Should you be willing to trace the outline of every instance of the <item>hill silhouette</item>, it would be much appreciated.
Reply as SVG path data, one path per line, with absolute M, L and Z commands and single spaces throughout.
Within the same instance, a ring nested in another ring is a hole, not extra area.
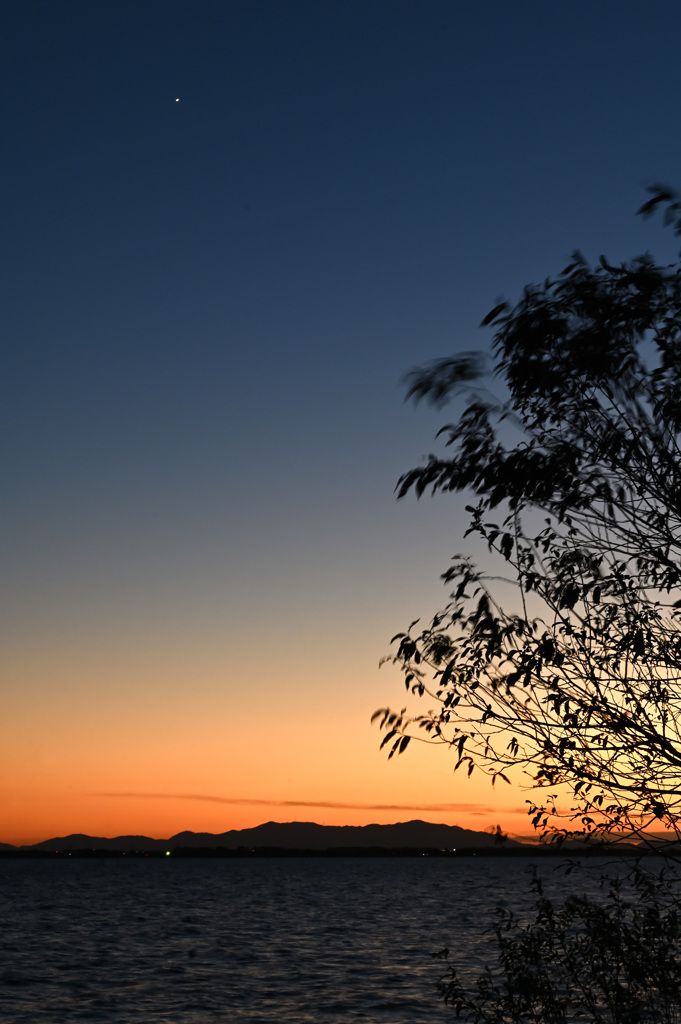
M 165 840 L 141 836 L 95 837 L 79 834 L 52 838 L 22 849 L 53 851 L 92 849 L 119 851 L 130 850 L 156 852 L 181 848 L 269 848 L 319 850 L 345 848 L 391 848 L 398 849 L 421 848 L 456 849 L 493 847 L 499 841 L 489 833 L 470 830 L 457 826 L 414 820 L 395 824 L 372 824 L 364 826 L 326 826 L 311 822 L 295 822 L 283 823 L 271 821 L 250 829 L 232 830 L 218 834 L 183 831 Z M 523 845 L 513 840 L 505 840 L 504 845 L 514 847 Z

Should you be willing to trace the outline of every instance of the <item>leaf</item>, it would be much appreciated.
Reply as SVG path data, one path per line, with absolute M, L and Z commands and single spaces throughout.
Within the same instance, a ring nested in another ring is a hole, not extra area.
M 580 589 L 577 584 L 570 582 L 563 590 L 560 599 L 559 608 L 572 610 L 579 597 Z
M 507 301 L 502 301 L 493 308 L 482 320 L 480 326 L 485 327 L 493 323 L 500 315 L 500 314 L 508 309 L 508 305 Z
M 388 732 L 383 739 L 379 747 L 379 750 L 383 748 L 396 734 L 396 730 L 393 729 Z
M 500 544 L 501 553 L 506 560 L 510 560 L 512 554 L 514 543 L 514 539 L 511 534 L 505 533 L 502 537 Z

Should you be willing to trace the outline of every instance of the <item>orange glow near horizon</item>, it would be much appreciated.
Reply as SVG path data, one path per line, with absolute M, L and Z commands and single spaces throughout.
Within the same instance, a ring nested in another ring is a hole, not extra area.
M 59 701 L 44 693 L 43 703 L 20 709 L 14 699 L 13 728 L 0 726 L 5 771 L 0 787 L 3 810 L 1 841 L 19 846 L 73 833 L 104 836 L 141 834 L 164 839 L 184 830 L 216 833 L 256 826 L 265 821 L 314 821 L 327 825 L 387 823 L 418 818 L 482 830 L 497 824 L 514 835 L 531 833 L 524 803 L 527 794 L 513 786 L 493 789 L 488 779 L 475 773 L 471 779 L 453 773 L 453 757 L 445 750 L 413 744 L 405 754 L 390 761 L 378 749 L 380 733 L 368 723 L 373 701 L 356 693 L 334 717 L 329 707 L 318 707 L 315 714 L 299 705 L 273 709 L 272 718 L 252 726 L 243 708 L 237 715 L 226 696 L 209 709 L 189 695 L 175 707 L 167 704 L 163 712 L 147 699 L 131 701 L 123 715 L 119 702 L 100 697 L 88 708 L 81 703 L 59 709 Z
M 209 608 L 193 620 L 158 601 L 154 615 L 138 625 L 133 615 L 116 630 L 107 619 L 90 621 L 60 610 L 53 621 L 25 621 L 2 649 L 0 671 L 9 684 L 0 723 L 0 746 L 2 750 L 0 842 L 23 845 L 73 833 L 106 836 L 141 834 L 164 839 L 184 830 L 215 833 L 255 826 L 269 820 L 349 824 L 389 823 L 419 818 L 483 830 L 499 823 L 509 834 L 531 834 L 523 789 L 502 784 L 493 789 L 487 776 L 453 774 L 454 756 L 444 749 L 412 743 L 405 754 L 388 761 L 370 717 L 376 707 L 403 702 L 403 683 L 396 669 L 375 667 L 385 650 L 380 638 L 407 615 L 386 605 L 380 615 L 355 623 L 350 594 L 338 589 L 331 610 L 322 605 L 304 643 L 299 640 L 299 609 L 284 609 L 263 644 L 259 619 L 244 611 L 223 617 Z M 339 642 L 344 629 L 353 641 Z M 232 632 L 225 638 L 224 620 Z
M 322 802 L 246 800 L 236 806 L 189 795 L 168 795 L 104 797 L 75 794 L 65 797 L 56 793 L 26 793 L 6 795 L 2 841 L 16 846 L 29 845 L 52 838 L 78 833 L 94 836 L 142 835 L 165 840 L 181 831 L 218 833 L 254 827 L 268 821 L 312 821 L 327 825 L 365 825 L 375 823 L 386 824 L 417 819 L 457 825 L 477 831 L 485 831 L 493 824 L 498 824 L 511 835 L 529 835 L 532 831 L 523 808 L 488 808 L 483 805 L 378 805 L 374 808 L 346 806 Z

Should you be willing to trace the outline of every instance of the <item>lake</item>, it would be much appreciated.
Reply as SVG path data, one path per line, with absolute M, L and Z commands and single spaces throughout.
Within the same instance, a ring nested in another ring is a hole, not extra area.
M 448 945 L 456 961 L 475 972 L 487 962 L 490 938 L 484 934 L 496 903 L 521 909 L 529 903 L 528 858 L 420 858 L 336 858 L 76 860 L 0 861 L 0 1023 L 5 1024 L 71 1024 L 75 1021 L 152 1024 L 183 1024 L 291 1022 L 430 1024 L 452 1019 L 452 1013 L 438 1001 L 436 987 L 441 965 L 430 954 Z M 576 878 L 555 870 L 556 862 L 541 861 L 539 869 L 551 895 L 559 895 Z M 579 873 L 593 889 L 604 866 L 592 863 Z

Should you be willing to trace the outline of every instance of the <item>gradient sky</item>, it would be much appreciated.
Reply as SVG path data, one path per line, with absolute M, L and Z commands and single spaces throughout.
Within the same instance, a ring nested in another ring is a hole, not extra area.
M 0 841 L 30 842 L 65 833 L 170 835 L 182 829 L 222 831 L 273 819 L 362 824 L 420 817 L 481 828 L 498 821 L 514 832 L 527 832 L 524 792 L 452 776 L 453 758 L 442 750 L 414 750 L 388 763 L 368 719 L 377 706 L 403 703 L 400 673 L 378 664 L 393 634 L 445 602 L 439 575 L 463 545 L 463 500 L 394 501 L 396 478 L 429 451 L 444 415 L 404 405 L 401 378 L 412 367 L 437 356 L 488 345 L 489 336 L 477 326 L 494 301 L 563 268 L 573 250 L 619 259 L 650 249 L 663 260 L 677 252 L 672 236 L 634 216 L 651 181 L 681 185 L 679 3 L 662 1 L 651 14 L 630 0 L 561 4 L 441 0 L 137 0 L 4 3 L 0 59 L 2 161 L 2 565 L 0 765 Z

